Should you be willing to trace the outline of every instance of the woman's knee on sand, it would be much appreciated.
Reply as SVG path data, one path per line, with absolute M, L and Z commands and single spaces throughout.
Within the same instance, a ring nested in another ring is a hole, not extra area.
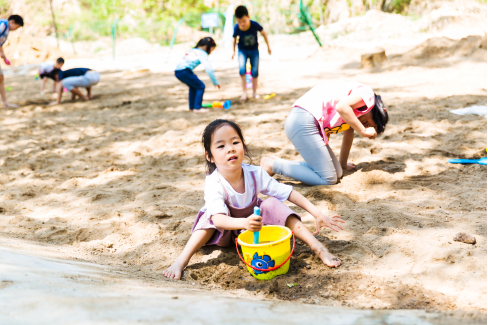
M 311 166 L 305 161 L 293 161 L 281 159 L 274 156 L 264 157 L 261 161 L 261 167 L 267 171 L 271 175 L 278 174 L 294 178 L 308 185 L 314 186 L 321 185 L 332 185 L 336 184 L 343 174 L 343 170 L 342 168 L 336 159 L 332 159 L 332 161 L 326 162 L 327 158 L 330 159 L 330 157 L 325 157 L 322 159 L 320 164 L 314 164 Z M 302 153 L 306 160 L 310 158 L 307 154 Z M 327 163 L 327 167 L 323 165 Z
M 336 163 L 334 163 L 335 173 L 335 178 L 333 174 L 329 176 L 327 181 L 330 183 L 325 185 L 334 185 L 338 183 L 344 175 L 344 171 L 342 168 L 340 163 L 338 162 Z

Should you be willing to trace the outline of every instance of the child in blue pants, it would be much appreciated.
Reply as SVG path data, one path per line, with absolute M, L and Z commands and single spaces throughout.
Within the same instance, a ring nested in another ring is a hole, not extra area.
M 251 74 L 253 78 L 253 98 L 260 98 L 257 93 L 259 61 L 258 38 L 257 31 L 259 31 L 262 35 L 268 47 L 268 53 L 271 54 L 271 51 L 267 35 L 260 24 L 254 21 L 250 20 L 249 14 L 247 8 L 243 6 L 238 6 L 235 11 L 235 15 L 237 22 L 234 28 L 234 43 L 233 47 L 234 51 L 232 58 L 233 59 L 235 55 L 235 46 L 237 43 L 237 37 L 239 37 L 238 46 L 238 51 L 239 73 L 240 74 L 243 93 L 240 99 L 245 100 L 247 99 L 246 78 L 246 68 L 247 60 L 250 59 L 251 70 Z
M 205 37 L 199 41 L 195 47 L 187 52 L 183 58 L 178 64 L 175 70 L 175 75 L 180 81 L 189 86 L 189 107 L 192 112 L 208 112 L 208 109 L 202 109 L 203 96 L 205 89 L 205 84 L 193 73 L 193 69 L 197 67 L 201 63 L 203 64 L 207 73 L 216 87 L 220 90 L 220 86 L 215 76 L 214 71 L 208 59 L 208 57 L 212 51 L 216 48 L 216 42 L 210 37 Z

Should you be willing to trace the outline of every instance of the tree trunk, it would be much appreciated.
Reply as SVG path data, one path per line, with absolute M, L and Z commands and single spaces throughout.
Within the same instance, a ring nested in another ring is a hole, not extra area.
M 50 0 L 50 7 L 52 15 L 52 20 L 54 29 L 57 42 L 57 46 L 59 50 L 59 39 L 58 35 L 57 26 L 55 20 L 55 16 L 52 3 L 52 0 Z

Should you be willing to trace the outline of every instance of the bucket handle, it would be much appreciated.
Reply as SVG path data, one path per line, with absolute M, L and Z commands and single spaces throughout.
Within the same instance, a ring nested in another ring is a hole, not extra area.
M 256 268 L 252 266 L 245 262 L 240 253 L 238 247 L 238 241 L 237 237 L 235 240 L 236 244 L 236 249 L 239 256 L 242 262 L 247 266 L 255 270 L 263 272 L 267 272 L 275 270 L 279 268 L 285 264 L 291 257 L 294 251 L 295 247 L 295 238 L 294 233 L 292 230 L 293 242 L 293 246 L 290 254 L 286 259 L 286 260 L 279 265 L 271 268 L 266 269 L 262 269 Z

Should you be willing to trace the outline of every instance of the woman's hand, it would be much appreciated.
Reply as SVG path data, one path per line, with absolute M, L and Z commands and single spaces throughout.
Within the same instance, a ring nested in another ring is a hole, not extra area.
M 348 164 L 344 167 L 343 168 L 347 170 L 351 170 L 356 169 L 356 165 L 352 163 L 346 163 Z
M 253 214 L 246 218 L 245 225 L 245 229 L 246 229 L 253 232 L 260 231 L 262 227 L 262 217 L 257 215 L 255 215 Z
M 371 127 L 367 127 L 361 134 L 361 136 L 366 137 L 370 139 L 375 139 L 377 135 L 375 128 Z
M 345 221 L 341 219 L 339 215 L 327 216 L 322 214 L 322 215 L 316 218 L 316 230 L 314 233 L 314 235 L 319 233 L 320 229 L 325 226 L 337 232 L 340 231 L 336 228 L 340 228 L 343 231 L 343 227 L 338 223 L 345 223 Z

